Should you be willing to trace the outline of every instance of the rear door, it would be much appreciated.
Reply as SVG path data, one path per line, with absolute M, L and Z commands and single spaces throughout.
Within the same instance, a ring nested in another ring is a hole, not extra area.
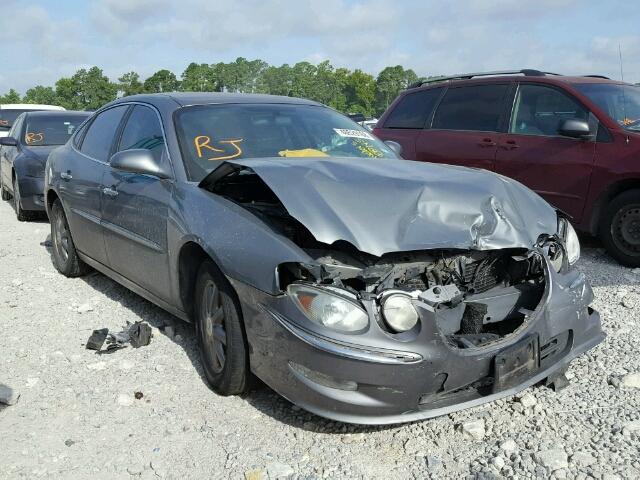
M 588 191 L 595 154 L 597 125 L 597 119 L 575 98 L 559 88 L 545 85 L 521 83 L 516 93 L 507 133 L 503 137 L 498 148 L 495 165 L 496 172 L 515 179 L 531 188 L 553 205 L 572 216 L 575 222 L 580 222 L 586 195 Z M 588 122 L 594 134 L 592 139 L 586 140 L 564 137 L 558 134 L 559 123 L 565 119 L 576 119 Z
M 98 114 L 83 132 L 84 138 L 71 155 L 66 156 L 59 166 L 60 174 L 59 192 L 67 215 L 76 248 L 100 263 L 107 264 L 107 260 L 101 223 L 102 182 L 103 174 L 108 166 L 107 161 L 111 153 L 116 135 L 124 115 L 129 107 L 124 104 L 105 110 Z
M 168 207 L 173 183 L 168 179 L 161 179 L 150 175 L 124 172 L 107 167 L 103 180 L 102 219 L 105 235 L 105 242 L 109 264 L 114 270 L 162 299 L 170 299 L 169 264 L 167 242 Z M 159 117 L 155 110 L 148 106 L 138 104 L 134 106 L 125 123 L 117 150 L 122 151 L 130 149 L 147 149 L 151 151 L 156 162 L 160 164 L 169 162 L 164 136 Z
M 406 159 L 415 159 L 415 147 L 418 137 L 431 117 L 434 108 L 442 94 L 444 87 L 421 90 L 406 94 L 394 105 L 381 126 L 374 129 L 374 133 L 381 139 L 394 141 L 402 145 L 402 157 Z
M 474 167 L 493 170 L 496 151 L 503 123 L 506 101 L 510 87 L 510 83 L 493 83 L 481 85 L 450 86 L 436 109 L 430 127 L 421 132 L 416 143 L 416 160 Z

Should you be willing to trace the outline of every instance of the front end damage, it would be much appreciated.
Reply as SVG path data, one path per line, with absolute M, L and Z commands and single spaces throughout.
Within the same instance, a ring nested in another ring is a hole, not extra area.
M 432 248 L 374 254 L 341 239 L 330 244 L 316 240 L 322 235 L 290 214 L 288 206 L 261 175 L 245 167 L 228 171 L 207 189 L 248 209 L 277 234 L 287 238 L 304 252 L 305 260 L 278 262 L 275 274 L 278 294 L 268 294 L 241 282 L 233 282 L 243 303 L 253 371 L 277 392 L 302 407 L 327 418 L 362 424 L 398 423 L 437 416 L 507 396 L 562 371 L 571 360 L 604 339 L 598 313 L 589 307 L 594 294 L 582 274 L 570 266 L 561 227 L 556 233 L 539 234 L 530 247 L 482 248 L 472 241 L 468 248 Z

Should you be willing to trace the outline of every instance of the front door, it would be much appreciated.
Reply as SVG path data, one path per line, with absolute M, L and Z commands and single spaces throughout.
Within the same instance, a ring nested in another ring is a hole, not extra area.
M 595 156 L 597 121 L 578 101 L 559 89 L 543 85 L 521 84 L 517 91 L 508 131 L 498 145 L 495 163 L 496 172 L 518 180 L 539 194 L 555 207 L 571 215 L 574 222 L 580 222 L 585 200 L 588 190 Z M 565 119 L 575 119 L 589 122 L 594 134 L 592 139 L 586 140 L 563 137 L 558 134 L 559 123 Z
M 151 175 L 123 172 L 108 167 L 103 179 L 102 220 L 109 266 L 118 273 L 162 299 L 170 300 L 169 263 L 167 241 L 167 227 L 169 204 L 173 185 L 172 180 L 160 179 Z M 126 121 L 117 150 L 142 149 L 149 149 L 158 163 L 169 162 L 163 134 L 158 116 L 152 108 L 137 104 Z

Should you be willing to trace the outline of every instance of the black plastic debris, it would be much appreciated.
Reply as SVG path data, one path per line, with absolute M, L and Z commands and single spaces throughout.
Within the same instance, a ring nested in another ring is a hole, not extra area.
M 86 343 L 86 348 L 89 349 L 99 351 L 102 347 L 106 339 L 108 334 L 108 328 L 102 328 L 104 329 L 94 330 Z
M 106 328 L 93 331 L 86 344 L 87 349 L 96 350 L 98 354 L 109 354 L 126 347 L 130 345 L 135 348 L 137 348 L 148 345 L 151 339 L 152 333 L 151 327 L 147 324 L 142 322 L 136 322 L 132 324 L 128 322 L 126 328 L 119 332 L 111 332 Z M 106 348 L 103 348 L 106 340 Z

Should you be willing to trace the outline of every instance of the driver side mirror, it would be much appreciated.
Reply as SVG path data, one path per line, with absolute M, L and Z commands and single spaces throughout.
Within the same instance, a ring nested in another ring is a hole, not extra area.
M 111 168 L 125 172 L 150 175 L 163 179 L 172 177 L 166 169 L 158 165 L 150 150 L 144 149 L 130 149 L 115 153 L 110 160 L 110 164 Z
M 402 145 L 397 142 L 390 140 L 383 142 L 400 157 L 402 153 Z
M 588 123 L 585 121 L 573 119 L 565 119 L 560 122 L 558 129 L 558 133 L 563 136 L 579 139 L 587 139 L 591 136 L 591 132 Z
M 17 147 L 18 145 L 17 141 L 15 138 L 11 137 L 1 137 L 0 140 L 0 145 L 5 146 Z

